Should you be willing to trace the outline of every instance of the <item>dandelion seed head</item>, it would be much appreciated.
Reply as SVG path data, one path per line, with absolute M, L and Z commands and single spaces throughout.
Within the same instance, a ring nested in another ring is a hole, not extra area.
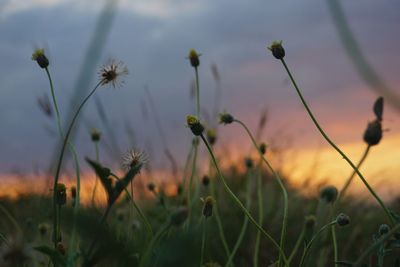
M 127 171 L 136 166 L 140 164 L 144 164 L 147 163 L 148 159 L 146 154 L 143 152 L 139 150 L 131 149 L 124 155 L 122 159 L 121 166 L 124 170 L 128 170 Z
M 124 82 L 120 77 L 128 74 L 128 70 L 124 63 L 122 61 L 118 61 L 111 59 L 113 60 L 109 60 L 109 63 L 101 67 L 100 71 L 99 72 L 99 77 L 101 85 L 105 85 L 110 84 L 113 88 L 117 88 L 121 87 L 124 83 Z

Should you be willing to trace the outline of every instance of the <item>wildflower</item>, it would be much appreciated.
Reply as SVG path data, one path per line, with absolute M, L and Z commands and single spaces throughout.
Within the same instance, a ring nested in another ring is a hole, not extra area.
M 208 129 L 206 133 L 207 139 L 210 144 L 213 145 L 215 144 L 217 138 L 216 133 L 217 132 L 213 129 Z
M 195 136 L 199 136 L 203 133 L 204 129 L 204 126 L 202 125 L 197 117 L 193 115 L 188 115 L 186 118 L 188 127 L 190 128 L 192 132 Z
M 107 64 L 100 68 L 99 75 L 101 85 L 105 85 L 110 83 L 113 88 L 119 87 L 125 82 L 121 80 L 120 81 L 120 76 L 126 75 L 128 74 L 128 70 L 127 68 L 122 61 L 120 61 L 110 60 L 108 64 Z
M 49 61 L 47 57 L 46 57 L 44 53 L 44 49 L 36 49 L 33 53 L 31 59 L 37 62 L 40 67 L 44 69 L 48 67 L 49 65 Z
M 213 205 L 215 201 L 213 197 L 209 196 L 208 195 L 205 199 L 201 198 L 201 200 L 203 203 L 203 208 L 202 213 L 205 218 L 212 217 Z
M 337 216 L 336 221 L 336 223 L 340 226 L 345 226 L 349 224 L 350 222 L 350 217 L 348 215 L 341 213 Z
M 278 59 L 283 59 L 285 55 L 285 51 L 283 47 L 282 46 L 282 41 L 273 41 L 271 45 L 268 48 L 272 53 L 275 58 Z
M 192 67 L 196 68 L 198 67 L 200 63 L 199 58 L 200 55 L 201 57 L 201 54 L 199 54 L 195 51 L 197 50 L 192 49 L 189 51 L 188 58 Z
M 261 143 L 259 147 L 259 150 L 261 154 L 265 154 L 266 153 L 267 145 L 265 143 Z
M 210 182 L 210 178 L 206 175 L 204 175 L 202 179 L 202 182 L 203 186 L 208 186 Z
M 65 205 L 66 203 L 67 194 L 66 193 L 66 186 L 64 184 L 60 183 L 58 183 L 56 187 L 56 203 L 60 206 Z
M 377 145 L 380 141 L 382 137 L 382 125 L 379 119 L 377 119 L 373 121 L 368 123 L 367 128 L 364 133 L 363 138 L 366 143 L 370 146 Z
M 140 164 L 145 164 L 147 161 L 147 157 L 144 152 L 137 150 L 131 149 L 123 156 L 122 161 L 121 167 L 127 171 L 136 166 Z
M 224 125 L 232 123 L 234 121 L 234 117 L 230 114 L 225 112 L 220 114 L 219 113 L 220 124 L 226 124 Z
M 97 142 L 99 141 L 101 137 L 101 133 L 98 129 L 94 128 L 93 127 L 90 131 L 91 139 L 93 142 Z
M 320 193 L 320 198 L 324 200 L 328 203 L 332 203 L 336 200 L 338 195 L 338 191 L 336 187 L 332 186 L 327 186 L 323 188 Z

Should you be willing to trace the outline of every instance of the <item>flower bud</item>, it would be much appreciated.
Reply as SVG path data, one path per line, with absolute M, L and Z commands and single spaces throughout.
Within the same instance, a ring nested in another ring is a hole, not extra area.
M 378 120 L 380 119 L 377 119 L 369 123 L 368 124 L 367 129 L 365 130 L 363 138 L 366 143 L 371 146 L 376 145 L 379 143 L 382 137 L 382 126 L 380 121 Z
M 266 153 L 267 145 L 265 143 L 261 143 L 259 147 L 259 149 L 260 153 L 264 155 Z
M 245 164 L 246 168 L 250 169 L 254 167 L 254 165 L 253 161 L 250 157 L 246 157 L 245 160 Z
M 93 142 L 97 142 L 99 141 L 101 137 L 101 133 L 98 129 L 94 128 L 92 128 L 90 132 L 91 138 L 91 139 Z
M 204 126 L 202 125 L 197 117 L 193 115 L 188 115 L 186 119 L 187 119 L 187 124 L 191 130 L 192 132 L 195 136 L 199 136 L 203 133 L 204 129 Z
M 46 57 L 44 53 L 44 49 L 36 49 L 32 55 L 31 59 L 37 62 L 40 67 L 44 69 L 48 67 L 49 65 L 49 61 L 47 57 Z
M 386 224 L 382 224 L 381 226 L 380 224 L 379 231 L 379 235 L 382 236 L 386 234 L 390 231 L 390 226 Z
M 327 186 L 323 188 L 320 193 L 320 198 L 324 200 L 328 203 L 332 203 L 336 200 L 338 195 L 338 191 L 336 187 L 332 186 Z
M 213 197 L 209 196 L 208 195 L 205 199 L 201 199 L 203 203 L 203 208 L 202 213 L 205 218 L 212 217 L 213 205 L 215 201 Z
M 192 67 L 196 68 L 198 67 L 200 63 L 199 58 L 200 54 L 199 54 L 195 51 L 197 50 L 191 49 L 189 52 L 188 58 Z
M 156 187 L 154 183 L 148 183 L 147 187 L 150 192 L 155 192 L 155 189 Z
M 221 124 L 230 124 L 234 121 L 234 117 L 230 114 L 225 112 L 219 115 L 220 123 Z
M 341 213 L 337 216 L 336 221 L 336 223 L 340 226 L 345 226 L 349 224 L 350 222 L 350 217 L 348 215 Z
M 206 133 L 207 139 L 210 144 L 213 145 L 215 144 L 217 138 L 216 133 L 214 129 L 208 129 Z
M 56 203 L 61 206 L 61 205 L 65 205 L 66 203 L 67 196 L 66 191 L 66 186 L 64 184 L 60 183 L 58 183 L 56 187 Z
M 202 183 L 204 186 L 208 186 L 210 182 L 210 178 L 206 175 L 204 175 L 202 179 Z
M 283 47 L 282 46 L 282 41 L 274 41 L 268 48 L 272 53 L 275 58 L 278 59 L 283 59 L 285 55 L 285 51 Z

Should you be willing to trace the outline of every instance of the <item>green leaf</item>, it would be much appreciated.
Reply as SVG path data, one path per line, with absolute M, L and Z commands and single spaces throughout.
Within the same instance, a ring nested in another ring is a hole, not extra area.
M 134 178 L 137 174 L 139 174 L 141 169 L 143 165 L 141 162 L 133 167 L 125 174 L 124 178 L 123 178 L 119 180 L 118 181 L 115 186 L 115 193 L 117 197 L 118 197 L 121 193 L 129 184 Z
M 108 168 L 103 167 L 101 164 L 86 157 L 86 160 L 92 168 L 93 168 L 100 180 L 102 185 L 107 193 L 108 199 L 109 204 L 112 204 L 116 199 L 115 193 L 112 184 L 111 180 L 109 177 L 111 173 L 110 169 Z
M 34 249 L 48 256 L 51 260 L 53 264 L 58 266 L 65 267 L 67 263 L 67 259 L 58 251 L 53 248 L 46 246 L 37 246 L 39 247 L 34 247 Z

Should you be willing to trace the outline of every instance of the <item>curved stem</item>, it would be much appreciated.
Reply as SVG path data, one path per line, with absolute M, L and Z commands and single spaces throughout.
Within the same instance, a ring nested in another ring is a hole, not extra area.
M 258 208 L 258 221 L 259 225 L 263 225 L 264 210 L 263 206 L 262 185 L 261 168 L 260 163 L 258 167 L 257 178 L 257 188 Z M 253 259 L 253 265 L 254 267 L 258 267 L 259 263 L 259 259 L 258 261 L 259 255 L 260 246 L 261 232 L 259 231 L 257 232 L 255 248 Z M 290 257 L 288 260 L 289 264 L 290 262 Z
M 336 220 L 325 225 L 315 234 L 307 245 L 303 253 L 302 257 L 300 261 L 299 267 L 301 267 L 303 266 L 307 256 L 313 243 L 316 239 L 325 229 L 334 225 L 337 223 Z
M 257 143 L 251 132 L 248 128 L 242 121 L 235 119 L 234 120 L 234 121 L 240 124 L 245 130 L 249 136 L 260 156 L 277 181 L 281 189 L 283 196 L 284 205 L 283 216 L 281 233 L 280 244 L 280 248 L 284 251 L 286 235 L 286 231 L 288 219 L 288 196 L 287 191 L 279 174 L 277 173 L 269 162 L 261 152 Z M 282 261 L 281 254 L 278 261 L 278 266 L 280 267 L 281 265 L 281 259 Z
M 275 241 L 273 237 L 266 232 L 256 221 L 251 215 L 241 202 L 232 191 L 226 182 L 225 179 L 222 174 L 217 163 L 213 152 L 212 149 L 205 138 L 203 134 L 199 135 L 206 146 L 215 166 L 219 178 L 223 184 L 225 189 L 229 195 L 234 201 L 237 205 L 246 215 L 254 226 L 260 231 L 261 231 L 264 236 L 271 241 L 271 242 L 277 249 L 282 256 L 285 263 L 287 266 L 287 259 L 284 253 L 277 242 Z
M 343 158 L 350 165 L 360 178 L 369 191 L 377 201 L 386 214 L 392 225 L 394 225 L 395 221 L 387 208 L 383 202 L 373 189 L 369 184 L 364 177 L 353 163 L 336 145 L 327 135 L 323 130 L 314 116 L 308 105 L 305 100 L 292 75 L 284 59 L 281 59 L 281 61 L 288 74 L 297 93 L 300 98 L 302 103 L 310 117 L 313 122 L 321 134 L 325 139 Z
M 139 266 L 139 267 L 143 267 L 147 265 L 148 258 L 154 246 L 161 236 L 168 231 L 171 225 L 170 222 L 168 222 L 164 224 L 153 237 L 150 242 L 145 251 L 143 254 L 143 256 L 140 261 Z
M 348 189 L 352 181 L 356 174 L 356 173 L 354 170 L 352 173 L 346 181 L 346 182 L 342 189 L 340 190 L 338 198 L 338 201 L 344 196 Z M 361 158 L 356 167 L 358 168 L 356 169 L 360 169 L 361 166 L 365 160 L 366 159 L 371 147 L 372 146 L 368 145 L 367 146 Z
M 68 139 L 72 131 L 72 129 L 77 118 L 80 112 L 85 104 L 88 100 L 95 92 L 102 82 L 100 81 L 89 94 L 83 101 L 78 108 L 69 126 L 63 142 L 60 154 L 58 161 L 55 175 L 54 179 L 53 194 L 53 210 L 55 215 L 57 211 L 56 194 L 57 194 L 56 189 L 60 174 L 61 168 L 62 163 L 66 146 L 68 142 Z M 53 225 L 54 226 L 53 233 L 57 233 L 57 224 L 56 220 L 54 220 Z M 57 244 L 56 239 L 54 245 L 56 246 Z M 78 189 L 77 192 L 78 194 Z
M 231 265 L 233 260 L 239 247 L 242 242 L 247 229 L 249 218 L 245 215 L 244 214 L 243 222 L 239 235 L 230 255 L 228 259 L 228 261 L 225 266 L 227 267 Z M 246 203 L 246 209 L 250 210 L 251 202 L 251 193 L 252 181 L 254 177 L 250 177 L 250 175 L 249 174 L 246 178 L 247 182 Z M 251 172 L 250 170 L 249 173 Z
M 220 217 L 218 205 L 216 204 L 213 209 L 214 210 L 215 218 L 216 220 L 219 233 L 220 239 L 223 245 L 227 258 L 229 258 L 230 252 L 229 246 L 228 246 L 224 232 L 224 231 L 221 219 Z M 215 179 L 211 179 L 210 183 L 211 194 L 214 199 L 217 199 L 215 185 Z M 210 168 L 212 163 L 213 163 L 211 159 L 210 160 Z M 211 178 L 211 174 L 210 177 Z
M 381 237 L 373 244 L 365 250 L 364 251 L 364 252 L 357 260 L 353 266 L 356 267 L 362 266 L 360 265 L 363 264 L 363 260 L 371 253 L 379 247 L 382 243 L 386 241 L 395 233 L 400 229 L 400 224 L 397 224 L 386 234 Z
M 300 246 L 304 240 L 305 233 L 305 229 L 304 226 L 299 236 L 291 253 L 288 259 L 289 264 L 292 261 L 296 254 Z

